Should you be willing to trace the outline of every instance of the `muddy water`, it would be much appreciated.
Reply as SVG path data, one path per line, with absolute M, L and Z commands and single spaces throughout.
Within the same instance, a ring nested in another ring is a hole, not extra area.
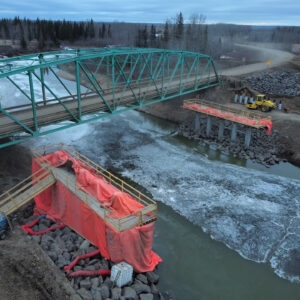
M 283 164 L 267 169 L 249 162 L 222 155 L 216 151 L 194 142 L 178 137 L 174 125 L 134 111 L 124 113 L 86 125 L 83 125 L 33 140 L 35 145 L 63 142 L 70 144 L 89 157 L 108 168 L 116 168 L 123 175 L 145 187 L 159 203 L 159 219 L 156 226 L 154 250 L 165 260 L 159 267 L 161 289 L 172 290 L 176 299 L 194 300 L 201 299 L 250 299 L 299 299 L 300 291 L 300 258 L 299 251 L 300 245 L 299 220 L 300 170 L 289 164 Z

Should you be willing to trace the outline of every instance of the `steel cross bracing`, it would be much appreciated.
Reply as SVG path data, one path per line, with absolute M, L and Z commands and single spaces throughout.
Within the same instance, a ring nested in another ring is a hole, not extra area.
M 8 81 L 11 87 L 9 95 L 1 95 L 0 104 L 0 148 L 27 140 L 37 136 L 43 135 L 122 112 L 215 86 L 221 83 L 213 60 L 211 56 L 193 52 L 161 49 L 139 48 L 102 48 L 100 49 L 86 49 L 68 50 L 28 55 L 0 60 L 0 87 L 4 80 Z M 54 129 L 46 126 L 58 122 Z M 14 97 L 18 93 L 17 104 Z M 72 121 L 67 123 L 61 121 Z

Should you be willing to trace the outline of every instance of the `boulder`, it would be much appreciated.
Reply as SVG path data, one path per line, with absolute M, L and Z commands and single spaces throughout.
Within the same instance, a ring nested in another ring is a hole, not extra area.
M 116 288 L 111 289 L 111 298 L 114 300 L 118 300 L 121 296 L 122 289 L 118 287 L 114 287 Z
M 89 290 L 91 288 L 92 284 L 90 279 L 88 278 L 86 278 L 80 281 L 80 288 L 85 288 L 83 289 Z
M 131 287 L 124 287 L 123 294 L 123 296 L 126 298 L 124 299 L 133 300 L 135 299 L 137 294 L 135 290 Z

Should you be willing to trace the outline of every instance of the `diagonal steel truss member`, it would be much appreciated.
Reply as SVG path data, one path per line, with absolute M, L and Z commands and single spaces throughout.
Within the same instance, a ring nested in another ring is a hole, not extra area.
M 2 80 L 8 80 L 13 88 L 23 95 L 27 102 L 12 106 L 0 104 L 0 148 L 28 140 L 34 137 L 43 135 L 122 112 L 173 98 L 218 85 L 220 81 L 214 62 L 211 56 L 193 52 L 161 49 L 141 48 L 102 48 L 98 49 L 86 49 L 68 50 L 28 55 L 0 60 L 0 86 Z M 17 80 L 20 75 L 28 78 L 26 87 Z M 57 81 L 54 88 L 47 80 L 50 75 Z M 59 123 L 54 129 L 44 126 Z M 70 82 L 74 83 L 74 89 L 70 89 Z M 57 85 L 63 92 L 57 93 Z M 67 124 L 61 121 L 72 121 Z M 5 95 L 8 99 L 11 95 Z

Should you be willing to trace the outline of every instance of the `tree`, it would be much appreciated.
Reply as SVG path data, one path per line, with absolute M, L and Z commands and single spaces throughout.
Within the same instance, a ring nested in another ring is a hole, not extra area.
M 112 38 L 111 25 L 110 23 L 108 26 L 107 34 L 108 38 Z
M 142 47 L 142 31 L 143 30 L 139 29 L 138 30 L 135 43 L 136 45 L 136 47 Z
M 166 42 L 170 41 L 169 40 L 169 23 L 167 20 L 164 27 L 163 38 L 163 40 Z
M 21 40 L 21 47 L 23 50 L 27 49 L 27 43 L 24 37 L 24 35 L 22 35 Z
M 181 12 L 177 15 L 176 26 L 175 32 L 175 36 L 177 39 L 181 39 L 183 35 L 184 29 L 184 22 L 182 13 Z
M 156 46 L 156 29 L 154 25 L 152 23 L 150 33 L 150 40 L 151 46 Z
M 147 25 L 146 25 L 143 30 L 142 33 L 143 48 L 144 47 L 148 47 L 148 34 Z
M 40 32 L 39 36 L 38 47 L 41 51 L 42 50 L 45 48 L 45 43 L 44 38 L 42 33 Z
M 94 37 L 95 39 L 95 32 L 94 23 L 92 19 L 91 20 L 89 26 L 89 37 L 93 39 Z
M 101 28 L 99 30 L 99 38 L 103 39 L 105 36 L 106 32 L 106 28 L 105 23 L 103 23 Z

